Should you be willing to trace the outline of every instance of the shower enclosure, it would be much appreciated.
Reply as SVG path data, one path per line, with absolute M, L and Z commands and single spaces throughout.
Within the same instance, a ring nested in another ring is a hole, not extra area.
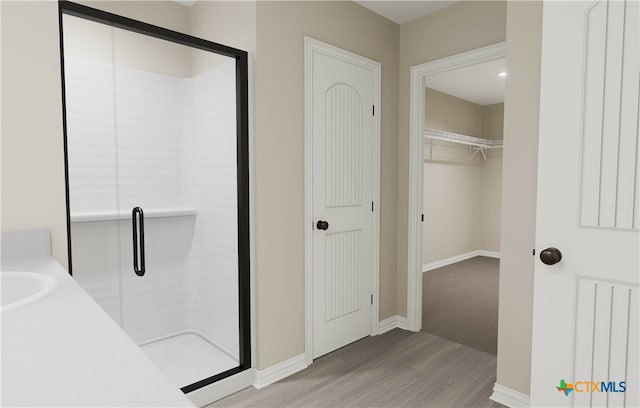
M 80 5 L 62 1 L 61 8 L 68 206 L 69 262 L 73 277 L 133 340 L 177 387 L 187 393 L 250 367 L 249 292 L 249 247 L 247 113 L 247 56 L 245 52 Z

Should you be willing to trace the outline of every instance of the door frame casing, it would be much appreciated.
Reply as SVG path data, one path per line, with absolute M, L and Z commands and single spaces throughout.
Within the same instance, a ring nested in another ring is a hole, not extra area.
M 494 44 L 420 64 L 410 67 L 410 112 L 409 145 L 409 168 L 407 228 L 408 237 L 407 254 L 407 328 L 412 331 L 420 331 L 422 326 L 422 230 L 423 226 L 421 219 L 423 212 L 423 173 L 424 147 L 423 136 L 425 104 L 425 79 L 431 75 L 501 58 L 506 57 L 506 41 Z
M 305 353 L 308 365 L 313 362 L 313 193 L 313 95 L 312 91 L 313 71 L 313 54 L 317 52 L 364 68 L 372 71 L 374 76 L 373 93 L 373 101 L 375 108 L 375 113 L 373 117 L 373 170 L 372 194 L 374 202 L 372 237 L 372 261 L 371 276 L 373 300 L 371 315 L 371 335 L 376 335 L 378 331 L 379 315 L 379 258 L 380 170 L 380 152 L 381 94 L 381 67 L 380 63 L 323 42 L 304 36 L 304 85 L 305 153 L 305 227 L 304 231 L 305 243 Z

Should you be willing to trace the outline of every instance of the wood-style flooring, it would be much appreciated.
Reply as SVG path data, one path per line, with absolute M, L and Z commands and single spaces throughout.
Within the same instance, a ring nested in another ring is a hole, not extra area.
M 416 333 L 395 329 L 387 333 L 363 339 L 315 360 L 309 368 L 262 389 L 248 388 L 213 404 L 209 407 L 478 407 L 496 408 L 502 406 L 488 399 L 495 381 L 496 365 L 496 356 L 425 332 Z
M 422 330 L 429 333 L 496 355 L 497 351 L 499 267 L 499 259 L 484 257 L 475 257 L 470 259 L 423 273 L 423 293 Z

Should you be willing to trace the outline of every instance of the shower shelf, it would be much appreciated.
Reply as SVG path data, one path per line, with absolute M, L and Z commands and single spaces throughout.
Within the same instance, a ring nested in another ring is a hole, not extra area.
M 102 212 L 79 212 L 71 213 L 70 220 L 72 222 L 84 222 L 99 221 L 118 220 L 131 219 L 131 212 L 118 212 L 114 211 L 112 212 L 104 211 Z M 174 217 L 187 216 L 196 216 L 196 208 L 176 208 L 170 209 L 166 208 L 164 209 L 144 209 L 144 218 L 151 218 Z

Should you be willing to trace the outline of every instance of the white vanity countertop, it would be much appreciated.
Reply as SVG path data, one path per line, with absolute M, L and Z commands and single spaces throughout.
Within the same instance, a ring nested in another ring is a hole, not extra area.
M 20 261 L 2 263 L 2 271 L 19 271 L 43 273 L 55 277 L 58 281 L 58 288 L 36 303 L 3 312 L 1 316 L 1 406 L 73 407 L 194 407 L 193 403 L 164 376 L 129 337 L 121 329 L 66 272 L 52 257 L 43 257 Z

